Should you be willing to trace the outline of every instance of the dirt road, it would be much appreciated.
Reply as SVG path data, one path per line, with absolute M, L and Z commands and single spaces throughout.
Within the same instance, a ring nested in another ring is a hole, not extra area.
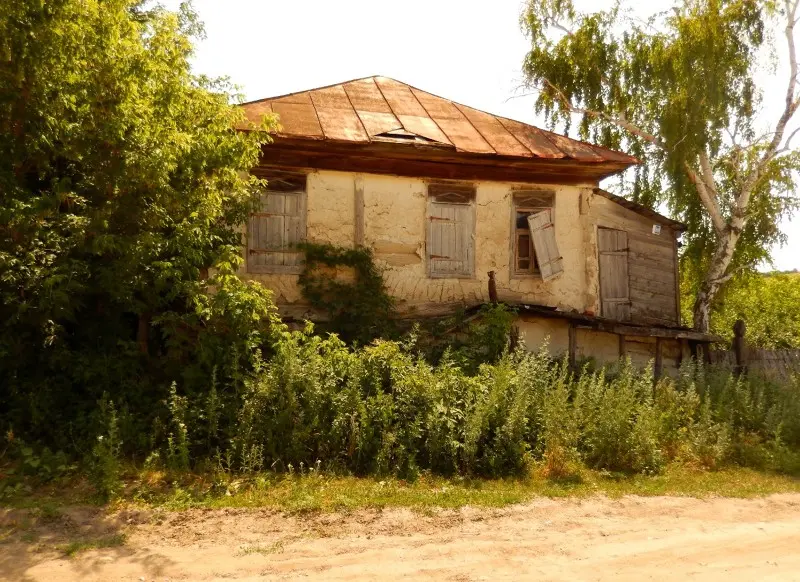
M 0 510 L 0 525 L 7 534 L 0 545 L 0 579 L 37 581 L 294 580 L 630 580 L 800 580 L 800 495 L 781 495 L 755 500 L 627 497 L 623 499 L 541 500 L 500 510 L 467 509 L 422 515 L 408 510 L 362 511 L 346 514 L 290 516 L 259 510 L 194 510 L 176 513 L 127 511 L 109 517 L 94 509 L 78 508 L 34 520 L 19 511 Z M 64 556 L 66 545 L 77 540 L 121 546 L 85 550 L 70 558 Z

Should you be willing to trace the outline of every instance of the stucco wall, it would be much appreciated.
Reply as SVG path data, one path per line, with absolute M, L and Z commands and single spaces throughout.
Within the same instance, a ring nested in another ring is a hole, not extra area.
M 569 350 L 569 327 L 567 321 L 559 319 L 541 318 L 526 318 L 516 320 L 515 325 L 519 332 L 523 347 L 530 352 L 539 352 L 543 344 L 547 340 L 549 353 L 555 357 L 560 357 Z
M 494 270 L 500 300 L 535 303 L 582 311 L 587 308 L 587 244 L 589 240 L 580 216 L 581 194 L 587 189 L 579 187 L 488 182 L 476 182 L 475 278 L 428 278 L 425 257 L 427 196 L 425 179 L 314 170 L 308 175 L 307 236 L 309 241 L 351 246 L 362 235 L 364 244 L 373 248 L 378 263 L 385 268 L 385 280 L 390 293 L 399 300 L 398 307 L 401 312 L 423 315 L 446 311 L 457 305 L 469 305 L 488 301 L 488 272 Z M 546 283 L 537 277 L 513 278 L 510 273 L 512 193 L 514 188 L 545 187 L 555 191 L 555 233 L 564 266 L 564 274 Z M 250 274 L 243 268 L 241 276 L 260 281 L 274 290 L 277 302 L 285 313 L 301 317 L 307 311 L 296 285 L 297 275 L 273 274 Z M 356 207 L 363 199 L 363 213 L 360 217 Z
M 557 358 L 563 357 L 569 350 L 569 323 L 565 320 L 527 316 L 516 320 L 514 324 L 519 331 L 523 347 L 529 352 L 538 352 L 546 340 L 550 355 Z M 596 330 L 578 328 L 576 332 L 576 357 L 578 361 L 585 358 L 593 358 L 598 365 L 612 364 L 618 362 L 620 357 L 619 335 Z M 649 337 L 637 337 L 627 336 L 625 340 L 625 354 L 636 368 L 644 368 L 656 357 L 656 339 Z M 681 359 L 689 357 L 689 353 L 684 353 L 680 341 L 673 339 L 662 339 L 662 366 L 664 373 L 675 375 L 680 365 Z

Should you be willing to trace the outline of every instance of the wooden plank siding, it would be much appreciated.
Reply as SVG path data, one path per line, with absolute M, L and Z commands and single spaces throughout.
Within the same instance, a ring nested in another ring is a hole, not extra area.
M 598 229 L 598 260 L 602 263 L 602 231 L 606 229 L 625 231 L 627 238 L 627 269 L 630 305 L 629 322 L 650 325 L 675 325 L 679 323 L 678 297 L 678 270 L 676 244 L 678 232 L 665 222 L 660 223 L 654 219 L 637 213 L 612 201 L 604 199 L 593 202 L 591 210 Z M 661 224 L 660 235 L 653 232 L 653 224 Z M 603 313 L 604 304 L 601 290 L 600 307 Z M 602 278 L 602 264 L 600 269 Z
M 636 236 L 629 236 L 629 247 L 631 314 L 631 319 L 638 322 L 653 324 L 675 324 L 678 320 L 676 305 L 676 296 L 678 291 L 676 285 L 676 275 L 677 267 L 674 248 L 675 235 L 670 228 L 662 230 L 663 238 Z

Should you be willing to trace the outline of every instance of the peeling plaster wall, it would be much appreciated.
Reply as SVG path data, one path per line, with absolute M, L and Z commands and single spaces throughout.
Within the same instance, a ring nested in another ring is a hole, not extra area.
M 551 356 L 558 358 L 562 357 L 569 351 L 569 323 L 565 320 L 527 316 L 516 320 L 514 324 L 519 331 L 523 345 L 528 352 L 538 352 L 544 342 L 548 341 L 548 350 Z M 576 357 L 579 361 L 585 358 L 593 358 L 598 365 L 613 364 L 619 362 L 619 335 L 596 330 L 577 328 L 576 333 Z M 629 337 L 625 339 L 626 356 L 630 358 L 633 365 L 638 368 L 644 368 L 655 358 L 656 348 L 656 339 L 649 337 Z M 690 354 L 684 354 L 680 341 L 672 339 L 662 339 L 662 364 L 664 372 L 674 376 L 678 372 L 681 360 Z
M 518 329 L 523 345 L 527 351 L 537 353 L 547 340 L 549 353 L 554 357 L 560 357 L 569 350 L 569 326 L 566 320 L 545 318 L 526 318 L 516 320 L 515 325 Z
M 619 360 L 619 336 L 615 334 L 586 329 L 578 329 L 576 337 L 576 355 L 578 359 L 593 357 L 599 363 L 609 363 Z
M 387 176 L 364 175 L 362 179 L 364 202 L 364 242 L 375 250 L 377 261 L 385 268 L 386 284 L 391 294 L 398 299 L 400 312 L 424 315 L 447 311 L 455 305 L 470 305 L 488 301 L 488 272 L 494 270 L 500 300 L 537 303 L 583 311 L 585 295 L 584 238 L 578 223 L 580 189 L 573 187 L 556 187 L 556 234 L 565 269 L 561 276 L 549 282 L 544 282 L 537 277 L 512 278 L 510 274 L 511 252 L 512 192 L 515 187 L 532 186 L 484 181 L 476 184 L 475 261 L 475 278 L 428 278 L 425 257 L 426 216 L 427 206 L 426 181 Z
M 485 182 L 476 182 L 475 278 L 428 278 L 425 255 L 427 180 L 394 176 L 313 170 L 307 177 L 307 237 L 309 241 L 347 246 L 352 246 L 358 238 L 374 250 L 378 264 L 383 267 L 388 290 L 397 300 L 400 313 L 423 316 L 449 311 L 455 306 L 468 306 L 488 301 L 488 271 L 495 270 L 499 299 L 508 301 L 536 303 L 580 311 L 586 309 L 587 283 L 586 235 L 580 213 L 582 187 Z M 557 242 L 563 258 L 564 273 L 547 283 L 536 277 L 515 278 L 510 275 L 511 255 L 512 193 L 514 189 L 539 187 L 555 190 L 555 225 Z M 273 290 L 278 304 L 284 314 L 298 316 L 310 315 L 297 286 L 297 275 L 246 273 L 243 267 L 241 275 L 246 278 L 259 281 Z M 364 204 L 360 211 L 355 208 L 362 199 Z
M 325 243 L 343 246 L 353 246 L 356 218 L 355 205 L 354 178 L 352 174 L 335 172 L 309 172 L 307 179 L 307 238 L 310 242 Z M 244 279 L 258 281 L 272 290 L 277 305 L 282 314 L 297 317 L 308 317 L 312 315 L 300 292 L 297 274 L 281 274 L 247 273 L 245 261 L 239 272 Z

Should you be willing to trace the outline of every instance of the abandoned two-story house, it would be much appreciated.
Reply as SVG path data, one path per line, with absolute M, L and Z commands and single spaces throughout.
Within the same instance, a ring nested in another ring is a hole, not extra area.
M 677 251 L 682 224 L 599 188 L 600 181 L 637 163 L 636 158 L 464 106 L 385 77 L 372 77 L 243 104 L 247 117 L 257 123 L 265 113 L 277 114 L 281 128 L 265 148 L 256 172 L 270 181 L 259 212 L 247 224 L 246 254 L 242 275 L 270 287 L 283 314 L 301 319 L 309 315 L 296 281 L 302 268 L 302 253 L 293 245 L 299 241 L 368 246 L 385 270 L 385 282 L 402 315 L 425 317 L 488 302 L 491 271 L 498 300 L 518 307 L 518 327 L 528 349 L 537 350 L 546 337 L 553 353 L 609 361 L 628 354 L 638 364 L 654 359 L 657 370 L 677 366 L 694 342 L 708 342 L 711 338 L 680 326 Z

